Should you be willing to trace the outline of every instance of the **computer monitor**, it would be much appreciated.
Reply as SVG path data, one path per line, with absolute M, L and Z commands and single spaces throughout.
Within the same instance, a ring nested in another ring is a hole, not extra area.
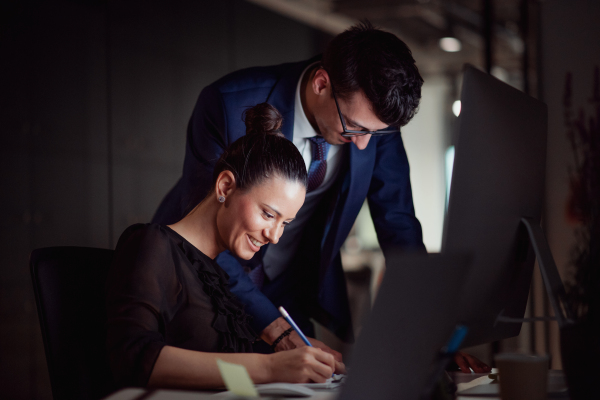
M 522 323 L 507 323 L 499 320 L 513 318 L 523 318 L 527 303 L 535 257 L 526 228 L 522 222 L 524 216 L 539 229 L 544 189 L 546 155 L 547 109 L 545 104 L 467 64 L 464 72 L 457 140 L 447 212 L 445 220 L 442 253 L 472 254 L 472 266 L 465 280 L 459 306 L 459 320 L 470 328 L 463 347 L 489 342 L 518 335 Z

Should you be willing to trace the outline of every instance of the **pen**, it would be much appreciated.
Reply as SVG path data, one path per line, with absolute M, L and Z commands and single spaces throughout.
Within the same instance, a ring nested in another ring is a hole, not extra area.
M 457 325 L 453 333 L 446 346 L 442 350 L 443 355 L 454 355 L 459 349 L 468 331 L 467 327 L 463 325 Z
M 298 334 L 307 346 L 313 347 L 306 337 L 287 312 L 282 306 L 281 307 L 280 305 L 279 310 L 281 314 L 284 318 L 292 327 Z

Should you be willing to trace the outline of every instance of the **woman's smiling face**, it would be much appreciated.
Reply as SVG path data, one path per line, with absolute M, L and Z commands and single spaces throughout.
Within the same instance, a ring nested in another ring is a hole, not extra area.
M 217 225 L 219 240 L 223 246 L 237 256 L 243 259 L 250 259 L 266 243 L 277 243 L 286 225 L 292 221 L 303 204 L 306 192 L 304 186 L 296 181 L 290 181 L 275 175 L 246 190 L 233 189 L 226 198 L 225 202 L 217 214 Z

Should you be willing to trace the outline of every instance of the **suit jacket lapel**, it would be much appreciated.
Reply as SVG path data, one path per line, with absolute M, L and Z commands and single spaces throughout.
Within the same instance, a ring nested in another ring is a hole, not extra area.
M 322 271 L 330 264 L 345 240 L 353 225 L 356 217 L 367 195 L 370 183 L 370 178 L 374 167 L 376 151 L 376 143 L 372 139 L 366 149 L 360 150 L 353 144 L 348 144 L 349 148 L 348 161 L 348 168 L 346 175 L 343 179 L 339 195 L 334 206 L 334 211 L 328 220 L 326 226 L 322 246 L 322 254 L 321 261 Z

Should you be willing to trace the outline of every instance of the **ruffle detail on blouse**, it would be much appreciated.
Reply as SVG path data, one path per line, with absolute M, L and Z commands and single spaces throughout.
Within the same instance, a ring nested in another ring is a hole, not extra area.
M 220 352 L 252 352 L 252 342 L 256 341 L 257 336 L 249 325 L 250 317 L 244 310 L 242 305 L 228 289 L 229 276 L 210 258 L 203 259 L 202 254 L 194 247 L 186 241 L 181 241 L 181 247 L 185 254 L 192 264 L 204 286 L 204 290 L 210 297 L 216 316 L 211 325 L 220 335 Z

